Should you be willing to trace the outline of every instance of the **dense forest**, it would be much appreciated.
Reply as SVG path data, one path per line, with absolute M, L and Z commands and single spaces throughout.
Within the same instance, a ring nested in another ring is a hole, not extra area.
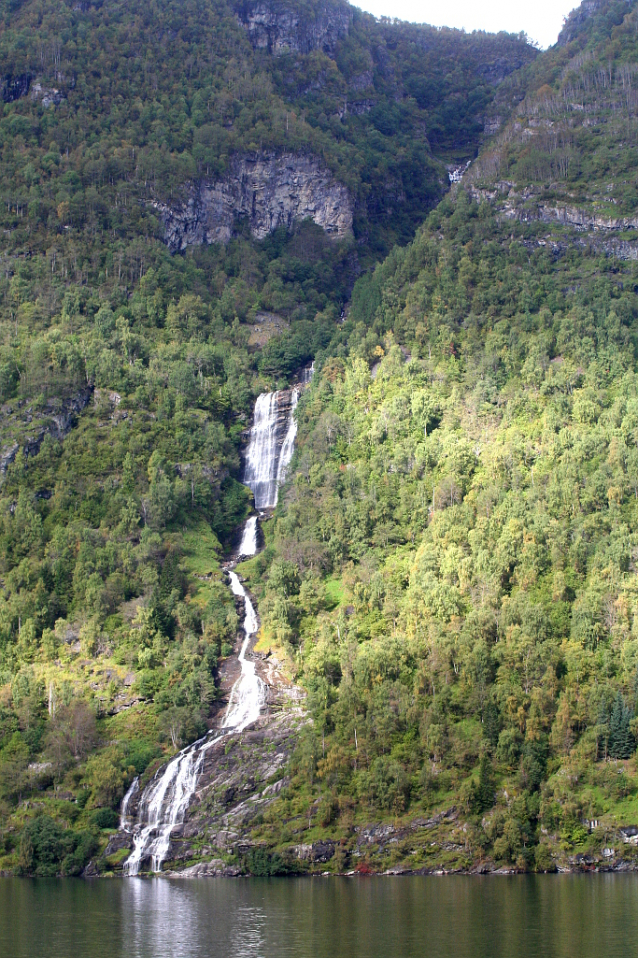
M 262 625 L 257 650 L 274 655 L 306 694 L 308 717 L 279 798 L 253 826 L 253 873 L 290 872 L 290 844 L 329 838 L 339 846 L 329 868 L 469 868 L 485 860 L 508 868 L 545 870 L 599 854 L 638 813 L 638 637 L 635 624 L 638 490 L 638 340 L 635 129 L 636 13 L 633 3 L 598 3 L 568 20 L 557 46 L 540 55 L 522 36 L 470 34 L 377 20 L 343 3 L 272 3 L 266 33 L 249 2 L 82 3 L 27 0 L 0 5 L 2 76 L 0 143 L 0 867 L 28 875 L 80 874 L 117 827 L 119 802 L 135 774 L 146 780 L 169 756 L 209 728 L 219 696 L 219 666 L 232 652 L 240 620 L 221 567 L 252 504 L 239 480 L 242 445 L 257 393 L 287 383 L 312 359 L 316 377 L 299 402 L 297 452 L 274 517 L 263 524 L 265 550 L 239 568 L 257 599 Z M 183 200 L 193 183 L 219 181 L 237 157 L 285 154 L 317 156 L 353 199 L 353 235 L 336 241 L 309 219 L 256 240 L 240 217 L 229 242 L 168 251 L 159 205 Z M 391 848 L 360 851 L 357 836 L 370 821 L 408 830 Z M 409 825 L 426 815 L 440 828 L 415 840 Z M 475 161 L 450 192 L 447 171 Z
M 630 194 L 636 179 L 631 147 L 635 119 L 629 79 L 637 24 L 634 7 L 599 5 L 570 41 L 544 54 L 511 83 L 529 90 L 506 127 L 484 149 L 460 186 L 433 211 L 415 238 L 356 284 L 347 321 L 331 345 L 312 390 L 301 402 L 295 474 L 273 524 L 265 553 L 245 566 L 263 617 L 262 647 L 283 648 L 308 692 L 316 726 L 299 751 L 288 797 L 255 834 L 284 851 L 294 815 L 310 816 L 306 842 L 333 835 L 348 866 L 469 869 L 486 860 L 506 868 L 547 870 L 603 861 L 603 848 L 615 845 L 615 861 L 633 862 L 633 846 L 621 828 L 635 824 L 637 808 L 638 654 L 635 559 L 638 482 L 636 357 L 638 326 L 636 247 L 632 232 L 579 232 L 542 213 L 544 199 L 562 197 L 587 216 L 609 177 L 620 213 L 636 213 Z M 361 852 L 361 829 L 384 818 L 397 828 L 394 848 L 379 840 Z M 580 69 L 582 114 L 565 117 Z M 425 813 L 438 828 L 416 836 L 409 823 Z M 559 151 L 569 151 L 567 175 L 560 175 Z

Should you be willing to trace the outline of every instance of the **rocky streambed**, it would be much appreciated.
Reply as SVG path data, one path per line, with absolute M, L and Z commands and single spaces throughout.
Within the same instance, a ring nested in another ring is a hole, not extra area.
M 302 692 L 285 678 L 273 657 L 257 656 L 250 649 L 247 655 L 255 662 L 257 674 L 265 687 L 265 699 L 259 719 L 241 732 L 221 737 L 206 750 L 184 821 L 173 828 L 163 873 L 171 876 L 239 875 L 243 869 L 236 863 L 252 848 L 251 833 L 256 821 L 275 800 L 287 783 L 286 770 L 297 742 L 300 729 L 309 721 L 304 708 Z M 121 830 L 111 838 L 102 856 L 88 867 L 87 876 L 120 871 L 134 844 L 133 830 Z M 227 703 L 237 679 L 236 659 L 232 658 L 223 674 L 221 706 Z M 136 791 L 126 811 L 131 820 L 136 818 L 142 791 Z M 216 726 L 221 729 L 225 709 L 220 708 Z

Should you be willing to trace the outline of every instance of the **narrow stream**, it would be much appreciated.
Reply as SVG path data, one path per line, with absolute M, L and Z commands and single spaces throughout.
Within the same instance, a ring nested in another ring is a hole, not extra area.
M 124 875 L 135 876 L 150 863 L 151 872 L 160 872 L 169 852 L 172 832 L 185 819 L 207 751 L 222 738 L 239 733 L 258 720 L 266 698 L 266 687 L 257 674 L 255 662 L 246 656 L 259 625 L 255 609 L 235 570 L 228 571 L 232 593 L 242 600 L 244 609 L 243 626 L 244 637 L 238 658 L 240 674 L 231 691 L 221 730 L 207 734 L 181 751 L 159 770 L 141 793 L 135 823 L 128 814 L 129 804 L 140 788 L 136 778 L 122 802 L 120 829 L 133 834 L 133 850 L 124 865 Z M 293 454 L 297 428 L 294 415 L 301 387 L 296 386 L 289 389 L 261 395 L 257 399 L 245 462 L 243 481 L 253 491 L 255 507 L 261 511 L 276 507 L 279 486 L 283 482 Z M 252 516 L 245 523 L 236 559 L 252 557 L 258 550 L 258 516 Z M 308 382 L 311 371 L 302 381 Z

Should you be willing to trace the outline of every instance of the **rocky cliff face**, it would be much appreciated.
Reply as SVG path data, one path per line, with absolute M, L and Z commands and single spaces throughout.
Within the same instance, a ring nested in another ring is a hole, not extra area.
M 49 435 L 58 440 L 63 439 L 77 423 L 78 416 L 86 407 L 91 399 L 94 389 L 93 384 L 87 384 L 71 396 L 50 398 L 43 410 L 37 410 L 25 400 L 15 400 L 4 404 L 0 409 L 0 482 L 4 477 L 8 468 L 15 460 L 17 453 L 21 448 L 26 458 L 37 455 L 45 436 Z
M 172 252 L 183 250 L 190 245 L 229 242 L 235 222 L 240 216 L 249 219 L 252 236 L 261 240 L 280 226 L 290 229 L 295 221 L 310 218 L 334 238 L 344 238 L 352 233 L 353 203 L 346 187 L 336 181 L 330 172 L 313 156 L 287 154 L 279 155 L 266 154 L 236 157 L 226 178 L 215 182 L 203 181 L 191 185 L 186 201 L 175 205 L 155 204 L 164 222 L 166 242 Z
M 207 751 L 198 776 L 197 786 L 183 823 L 172 830 L 170 849 L 164 873 L 189 877 L 223 875 L 229 877 L 242 873 L 241 866 L 224 864 L 228 856 L 243 857 L 252 845 L 252 832 L 268 807 L 272 805 L 289 782 L 288 767 L 302 728 L 309 723 L 301 691 L 283 676 L 276 657 L 250 652 L 266 690 L 266 700 L 260 719 L 240 734 L 221 738 Z M 122 866 L 121 849 L 131 849 L 133 841 L 131 832 L 120 830 L 111 839 L 101 859 L 91 863 L 85 875 L 91 877 L 112 869 L 120 873 Z M 213 724 L 219 727 L 232 688 L 238 673 L 237 659 L 233 657 L 224 664 L 220 675 L 222 695 Z M 127 814 L 132 820 L 137 817 L 141 791 L 136 791 L 127 804 Z M 238 635 L 237 649 L 242 641 Z
M 580 29 L 587 19 L 593 16 L 605 6 L 606 0 L 584 0 L 579 6 L 570 12 L 559 35 L 557 43 L 558 46 L 564 46 L 577 37 Z M 630 3 L 626 2 L 627 9 L 629 9 Z
M 468 190 L 477 203 L 486 200 L 494 204 L 495 208 L 503 218 L 527 222 L 557 223 L 575 228 L 580 231 L 619 232 L 638 229 L 638 216 L 614 217 L 595 209 L 582 209 L 559 201 L 551 203 L 542 201 L 537 190 L 531 187 L 517 192 L 514 183 L 507 181 L 496 181 L 491 188 L 477 188 L 470 184 Z
M 345 4 L 324 4 L 314 12 L 314 19 L 304 15 L 292 6 L 281 5 L 268 0 L 242 4 L 237 13 L 239 21 L 247 30 L 252 46 L 257 49 L 265 49 L 272 54 L 300 53 L 305 54 L 318 49 L 333 57 L 339 39 L 347 35 L 352 19 L 352 10 Z

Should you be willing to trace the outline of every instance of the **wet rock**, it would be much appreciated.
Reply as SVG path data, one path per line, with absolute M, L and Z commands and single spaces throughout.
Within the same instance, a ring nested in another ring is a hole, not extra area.
M 107 847 L 104 853 L 105 858 L 109 857 L 122 849 L 128 849 L 132 848 L 133 842 L 132 836 L 127 832 L 119 831 L 110 837 Z
M 32 78 L 29 73 L 23 73 L 18 75 L 6 74 L 0 82 L 0 86 L 2 101 L 6 103 L 10 103 L 15 101 L 28 94 Z
M 200 773 L 196 792 L 183 825 L 174 830 L 167 866 L 171 869 L 171 862 L 184 861 L 189 850 L 197 856 L 202 852 L 194 844 L 202 841 L 217 854 L 236 853 L 249 842 L 251 829 L 256 818 L 274 801 L 287 781 L 281 777 L 281 770 L 288 762 L 296 743 L 300 725 L 308 720 L 298 707 L 262 717 L 257 728 L 250 732 L 220 740 L 207 751 Z M 317 843 L 317 861 L 328 860 L 327 855 L 334 854 L 334 843 Z M 184 877 L 197 877 L 202 867 L 210 863 L 191 866 L 195 870 Z M 216 864 L 210 874 L 219 874 Z M 223 874 L 232 874 L 226 865 Z
M 98 863 L 94 861 L 90 861 L 84 869 L 82 873 L 82 878 L 96 878 L 100 876 L 100 872 L 99 868 Z
M 228 865 L 220 859 L 213 859 L 206 862 L 201 862 L 180 870 L 172 870 L 164 873 L 167 877 L 178 878 L 226 877 L 239 877 L 242 873 L 241 868 L 233 865 Z

